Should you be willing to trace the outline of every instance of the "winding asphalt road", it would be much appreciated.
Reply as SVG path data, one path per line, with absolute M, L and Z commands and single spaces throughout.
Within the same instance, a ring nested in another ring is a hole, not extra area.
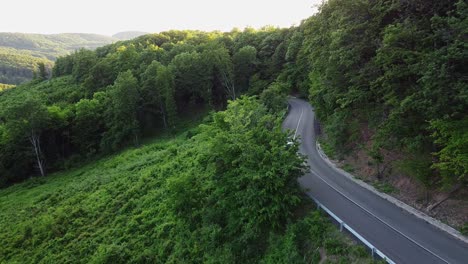
M 310 104 L 303 100 L 293 98 L 289 100 L 290 110 L 283 124 L 284 128 L 294 130 L 301 143 L 300 152 L 308 157 L 308 162 L 311 169 L 309 173 L 300 178 L 299 182 L 309 196 L 315 198 L 386 255 L 397 263 L 423 264 L 436 263 L 453 263 L 468 264 L 468 245 L 415 216 L 410 214 L 393 204 L 362 187 L 346 177 L 323 161 L 316 148 L 316 136 L 314 130 L 314 112 Z

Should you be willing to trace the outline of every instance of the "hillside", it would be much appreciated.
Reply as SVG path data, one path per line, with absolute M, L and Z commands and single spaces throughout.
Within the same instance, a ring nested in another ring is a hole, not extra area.
M 234 99 L 243 94 L 260 95 L 275 79 L 280 69 L 277 62 L 271 59 L 276 52 L 283 53 L 277 46 L 287 40 L 288 29 L 265 28 L 259 31 L 248 30 L 226 34 L 219 32 L 208 33 L 196 31 L 173 31 L 143 36 L 132 41 L 120 42 L 94 50 L 82 50 L 58 59 L 53 70 L 53 78 L 46 81 L 40 79 L 0 93 L 0 130 L 2 151 L 0 161 L 1 182 L 5 184 L 16 182 L 35 174 L 42 174 L 62 168 L 65 160 L 73 157 L 77 159 L 118 150 L 123 146 L 137 144 L 140 138 L 150 136 L 159 131 L 174 129 L 180 117 L 203 108 L 224 109 L 228 99 Z M 37 154 L 33 149 L 28 130 L 34 130 L 33 138 L 41 142 L 41 151 Z M 287 88 L 275 84 L 272 89 L 282 94 L 286 93 Z M 224 43 L 228 38 L 233 41 Z
M 73 51 L 80 48 L 93 49 L 117 41 L 114 38 L 106 36 L 94 34 L 74 33 L 67 33 L 46 35 L 42 34 L 12 33 L 0 33 L 0 47 L 7 47 L 21 50 L 32 51 L 37 57 L 44 57 L 50 60 L 54 60 L 59 56 L 66 55 Z
M 0 83 L 7 84 L 19 84 L 28 81 L 32 79 L 36 70 L 37 72 L 38 65 L 42 63 L 48 68 L 46 69 L 51 69 L 53 65 L 53 61 L 46 58 L 40 57 L 35 56 L 34 51 L 23 50 L 19 50 L 12 48 L 0 47 Z
M 287 66 L 290 80 L 302 95 L 309 98 L 321 123 L 324 134 L 322 141 L 328 148 L 328 153 L 341 163 L 342 167 L 364 180 L 372 183 L 383 191 L 388 192 L 407 203 L 465 232 L 468 225 L 468 92 L 467 73 L 468 50 L 466 44 L 468 16 L 468 6 L 465 1 L 449 1 L 443 2 L 412 1 L 393 4 L 389 2 L 330 0 L 321 9 L 320 13 L 303 22 L 291 39 L 290 47 L 295 47 L 291 63 Z
M 296 155 L 297 145 L 284 152 L 287 135 L 281 132 L 281 120 L 267 113 L 267 109 L 255 99 L 244 98 L 230 104 L 227 111 L 215 113 L 200 126 L 193 126 L 186 132 L 178 134 L 172 139 L 164 137 L 141 146 L 46 178 L 38 178 L 0 191 L 0 225 L 11 227 L 0 229 L 0 262 L 16 262 L 29 263 L 46 262 L 101 263 L 241 263 L 318 263 L 320 259 L 358 263 L 373 263 L 363 246 L 356 246 L 316 211 L 312 211 L 305 201 L 301 202 L 296 180 L 302 173 L 302 160 Z M 240 150 L 243 152 L 242 159 L 232 154 Z
M 343 263 L 363 255 L 362 251 L 338 242 L 317 212 L 305 216 L 299 212 L 309 212 L 301 197 L 296 180 L 304 171 L 302 156 L 297 155 L 297 142 L 291 146 L 280 127 L 289 93 L 309 99 L 317 116 L 317 129 L 322 132 L 321 143 L 328 155 L 336 159 L 346 170 L 409 203 L 417 206 L 466 233 L 468 220 L 468 108 L 466 63 L 468 56 L 466 45 L 468 5 L 462 0 L 443 2 L 417 1 L 409 2 L 329 0 L 320 8 L 320 12 L 294 27 L 233 30 L 229 32 L 173 31 L 145 35 L 90 50 L 82 49 L 57 59 L 51 74 L 43 69 L 33 81 L 15 87 L 0 85 L 0 188 L 0 223 L 11 228 L 0 230 L 0 255 L 7 262 L 63 262 L 68 259 L 86 263 L 146 262 L 279 263 L 313 263 L 328 260 Z M 12 41 L 20 47 L 31 48 L 46 58 L 49 51 L 26 41 Z M 186 129 L 186 122 L 205 112 L 210 112 L 199 126 Z M 96 44 L 98 36 L 60 36 L 74 43 L 86 39 Z M 34 36 L 41 43 L 50 43 L 50 39 Z M 18 57 L 34 51 L 20 50 Z M 49 52 L 61 53 L 58 45 Z
M 33 71 L 36 71 L 39 63 L 44 63 L 48 69 L 52 68 L 53 62 L 57 57 L 66 55 L 80 48 L 93 49 L 117 41 L 117 39 L 105 36 L 92 34 L 84 34 L 78 33 L 45 35 L 37 34 L 11 33 L 0 33 L 0 83 L 9 84 L 17 84 L 33 79 Z
M 124 32 L 120 32 L 113 35 L 112 36 L 113 38 L 121 40 L 128 40 L 133 39 L 140 36 L 145 35 L 150 33 L 138 31 L 126 31 Z
M 38 79 L 0 93 L 0 184 L 7 187 L 0 191 L 0 224 L 13 227 L 1 231 L 0 262 L 16 262 L 141 263 L 154 262 L 279 263 L 317 263 L 322 259 L 372 263 L 366 250 L 345 238 L 301 196 L 297 180 L 304 172 L 303 158 L 297 155 L 298 144 L 286 145 L 289 135 L 282 132 L 281 124 L 286 106 L 287 85 L 274 81 L 280 71 L 278 64 L 285 51 L 277 47 L 287 40 L 288 29 L 266 28 L 231 33 L 188 31 L 173 31 L 150 35 L 100 48 L 95 51 L 82 50 L 57 60 L 50 80 Z M 213 111 L 198 127 L 187 128 L 186 123 L 207 110 Z M 151 138 L 157 142 L 144 144 Z

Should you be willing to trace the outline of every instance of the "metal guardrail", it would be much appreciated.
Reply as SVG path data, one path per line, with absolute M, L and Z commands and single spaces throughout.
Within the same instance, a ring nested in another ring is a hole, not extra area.
M 395 262 L 388 257 L 363 237 L 352 228 L 348 225 L 325 206 L 319 202 L 319 201 L 312 197 L 311 197 L 315 202 L 320 210 L 321 209 L 322 209 L 329 215 L 339 223 L 341 232 L 345 229 L 348 231 L 358 239 L 372 251 L 372 256 L 374 259 L 376 255 L 380 257 L 383 260 L 390 264 L 396 264 Z

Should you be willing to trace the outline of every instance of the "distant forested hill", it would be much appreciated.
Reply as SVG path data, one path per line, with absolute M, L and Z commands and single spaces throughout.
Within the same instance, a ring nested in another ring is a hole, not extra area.
M 120 32 L 113 35 L 112 37 L 121 40 L 129 40 L 144 35 L 149 33 L 138 31 L 126 31 L 124 32 Z
M 18 84 L 29 80 L 33 77 L 33 73 L 36 67 L 42 62 L 46 67 L 50 69 L 54 63 L 47 58 L 35 56 L 34 52 L 27 50 L 19 50 L 12 48 L 0 47 L 0 83 L 7 84 Z
M 54 61 L 57 57 L 66 55 L 77 49 L 82 48 L 93 49 L 116 41 L 117 39 L 102 35 L 74 33 L 46 35 L 38 34 L 10 33 L 0 33 L 0 83 L 9 84 L 18 84 L 32 79 L 34 70 L 38 67 L 39 63 L 43 63 L 49 70 L 52 66 Z

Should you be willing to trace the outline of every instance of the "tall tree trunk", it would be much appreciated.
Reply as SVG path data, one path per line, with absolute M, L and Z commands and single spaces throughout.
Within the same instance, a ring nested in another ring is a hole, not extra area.
M 33 147 L 34 152 L 36 157 L 36 161 L 41 174 L 41 176 L 45 176 L 44 163 L 41 157 L 42 155 L 42 151 L 40 145 L 40 137 L 32 129 L 29 139 Z
M 166 116 L 166 112 L 164 108 L 162 103 L 160 104 L 160 108 L 162 115 L 162 117 L 165 130 L 166 129 L 168 128 Z
M 139 144 L 139 140 L 138 133 L 134 133 L 134 140 L 135 146 L 138 146 Z
M 223 84 L 231 100 L 235 100 L 236 98 L 236 94 L 235 87 L 233 82 L 226 72 L 222 71 L 221 70 Z

